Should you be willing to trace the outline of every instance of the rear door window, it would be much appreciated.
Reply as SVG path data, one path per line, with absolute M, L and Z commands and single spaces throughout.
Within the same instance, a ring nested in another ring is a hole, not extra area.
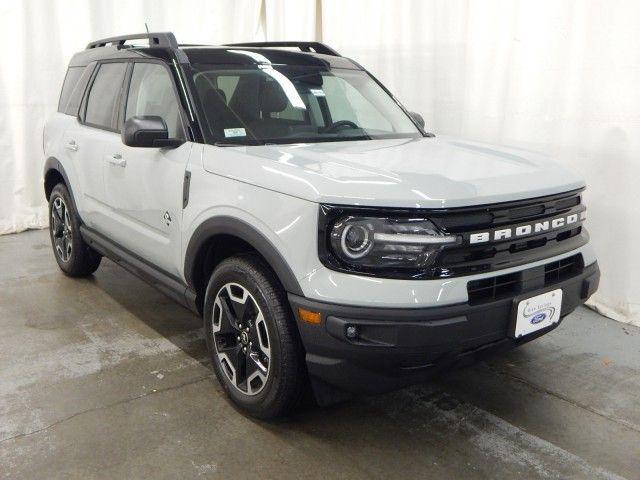
M 126 70 L 126 63 L 106 63 L 100 65 L 87 99 L 84 122 L 89 125 L 112 130 L 116 129 L 117 116 L 121 89 Z

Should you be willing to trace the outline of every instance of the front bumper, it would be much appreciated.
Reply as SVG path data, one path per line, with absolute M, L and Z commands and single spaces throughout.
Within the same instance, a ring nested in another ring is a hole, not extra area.
M 517 340 L 509 337 L 508 333 L 513 317 L 515 298 L 510 297 L 475 305 L 466 303 L 447 306 L 410 309 L 344 306 L 315 301 L 290 294 L 289 298 L 306 352 L 306 362 L 316 395 L 321 403 L 329 403 L 333 390 L 354 393 L 380 393 L 423 381 L 444 369 L 472 363 L 489 354 L 510 349 L 540 336 L 555 328 L 558 324 Z M 521 291 L 517 298 L 532 296 L 558 288 L 563 289 L 562 310 L 563 317 L 587 300 L 597 289 L 600 275 L 597 263 L 593 263 L 574 276 L 548 287 Z M 299 318 L 298 308 L 321 312 L 321 324 L 306 323 Z M 347 338 L 347 326 L 356 326 L 359 335 L 353 339 Z

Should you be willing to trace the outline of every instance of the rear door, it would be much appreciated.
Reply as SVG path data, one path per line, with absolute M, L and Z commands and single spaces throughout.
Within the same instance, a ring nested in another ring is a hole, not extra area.
M 170 274 L 178 276 L 180 261 L 180 232 L 183 204 L 183 184 L 192 146 L 192 142 L 186 142 L 177 148 L 146 148 L 125 146 L 119 137 L 110 142 L 105 153 L 104 173 L 105 200 L 109 208 L 108 226 L 110 237 L 122 246 Z M 133 116 L 154 115 L 161 116 L 167 125 L 170 138 L 186 139 L 182 111 L 171 71 L 165 63 L 150 61 L 137 61 L 130 64 L 124 91 L 121 114 L 120 129 L 125 120 Z
M 109 211 L 105 201 L 104 180 L 103 182 L 104 156 L 108 145 L 119 138 L 117 123 L 120 101 L 127 64 L 122 62 L 98 64 L 91 79 L 89 89 L 81 106 L 78 121 L 65 131 L 63 141 L 69 157 L 73 163 L 78 176 L 78 183 L 80 199 L 82 220 L 89 226 L 106 234 L 106 216 Z

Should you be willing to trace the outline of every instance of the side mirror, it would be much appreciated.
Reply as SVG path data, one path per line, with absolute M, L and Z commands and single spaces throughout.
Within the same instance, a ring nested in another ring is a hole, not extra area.
M 133 147 L 154 148 L 174 148 L 185 142 L 181 139 L 169 138 L 168 131 L 165 121 L 159 116 L 152 116 L 135 116 L 128 119 L 123 126 L 122 137 L 123 144 Z
M 419 125 L 420 128 L 424 130 L 425 126 L 425 122 L 423 117 L 418 113 L 414 112 L 409 112 L 409 114 L 415 123 Z

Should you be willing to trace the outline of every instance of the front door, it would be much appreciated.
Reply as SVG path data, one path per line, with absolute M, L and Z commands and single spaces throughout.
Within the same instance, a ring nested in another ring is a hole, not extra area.
M 177 148 L 146 148 L 125 146 L 119 137 L 105 153 L 104 174 L 105 198 L 110 208 L 109 229 L 111 238 L 119 244 L 170 274 L 178 276 L 180 271 L 181 229 L 184 176 L 193 144 L 188 141 Z M 125 96 L 123 122 L 133 116 L 152 115 L 161 116 L 167 125 L 170 138 L 185 138 L 182 116 L 174 84 L 167 65 L 150 62 L 137 62 L 133 64 Z

